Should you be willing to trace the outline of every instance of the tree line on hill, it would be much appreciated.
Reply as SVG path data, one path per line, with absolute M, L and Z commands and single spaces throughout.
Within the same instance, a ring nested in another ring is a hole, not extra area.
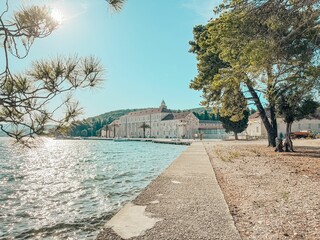
M 91 137 L 100 136 L 101 129 L 108 124 L 112 122 L 111 118 L 107 120 L 106 119 L 100 120 L 102 119 L 94 119 L 91 121 L 86 120 L 80 121 L 76 121 L 72 122 L 67 132 L 68 135 L 72 137 Z
M 207 110 L 202 111 L 204 112 L 193 112 L 194 115 L 200 120 L 206 120 L 219 121 L 220 119 L 220 115 L 219 113 L 215 114 L 212 112 L 209 113 Z
M 101 134 L 101 130 L 111 123 L 115 120 L 120 118 L 120 117 L 138 109 L 122 109 L 124 110 L 119 110 L 108 112 L 105 113 L 97 116 L 85 119 L 81 121 L 73 121 L 68 128 L 64 130 L 63 134 L 73 137 L 89 137 L 100 136 Z

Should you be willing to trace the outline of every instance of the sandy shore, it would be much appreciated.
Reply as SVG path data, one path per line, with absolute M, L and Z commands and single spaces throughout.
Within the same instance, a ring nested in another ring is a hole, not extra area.
M 251 142 L 239 141 L 203 142 L 212 163 L 214 170 L 240 234 L 243 239 L 320 239 L 320 140 L 295 140 L 296 153 L 277 153 L 271 148 L 266 147 L 266 141 L 257 141 Z

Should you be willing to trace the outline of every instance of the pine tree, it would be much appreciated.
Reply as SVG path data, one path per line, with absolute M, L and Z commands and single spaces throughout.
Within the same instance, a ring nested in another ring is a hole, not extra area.
M 249 111 L 247 110 L 245 110 L 243 114 L 244 117 L 241 120 L 237 121 L 233 121 L 231 120 L 232 116 L 230 116 L 220 117 L 220 121 L 221 121 L 223 126 L 227 133 L 230 132 L 234 132 L 235 135 L 235 139 L 238 140 L 238 133 L 240 133 L 244 131 L 247 128 L 248 124 Z

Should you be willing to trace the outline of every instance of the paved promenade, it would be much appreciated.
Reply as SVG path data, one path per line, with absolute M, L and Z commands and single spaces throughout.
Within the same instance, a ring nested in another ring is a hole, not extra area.
M 131 203 L 122 208 L 105 226 L 104 230 L 99 234 L 98 239 L 110 239 L 114 240 L 121 239 L 153 239 L 157 240 L 166 239 L 217 239 L 236 240 L 241 239 L 236 229 L 223 195 L 217 181 L 208 157 L 204 148 L 201 142 L 195 142 L 184 152 L 155 180 Z

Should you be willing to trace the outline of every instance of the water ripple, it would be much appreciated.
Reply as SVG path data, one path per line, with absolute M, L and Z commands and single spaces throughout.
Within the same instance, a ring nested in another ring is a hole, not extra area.
M 0 138 L 0 239 L 26 239 L 30 238 L 43 239 L 94 239 L 99 230 L 115 211 L 126 202 L 131 200 L 153 179 L 165 168 L 184 150 L 185 146 L 168 145 L 145 142 L 133 142 L 117 143 L 109 141 L 74 141 L 44 140 L 38 148 L 28 149 L 12 144 L 7 138 Z

